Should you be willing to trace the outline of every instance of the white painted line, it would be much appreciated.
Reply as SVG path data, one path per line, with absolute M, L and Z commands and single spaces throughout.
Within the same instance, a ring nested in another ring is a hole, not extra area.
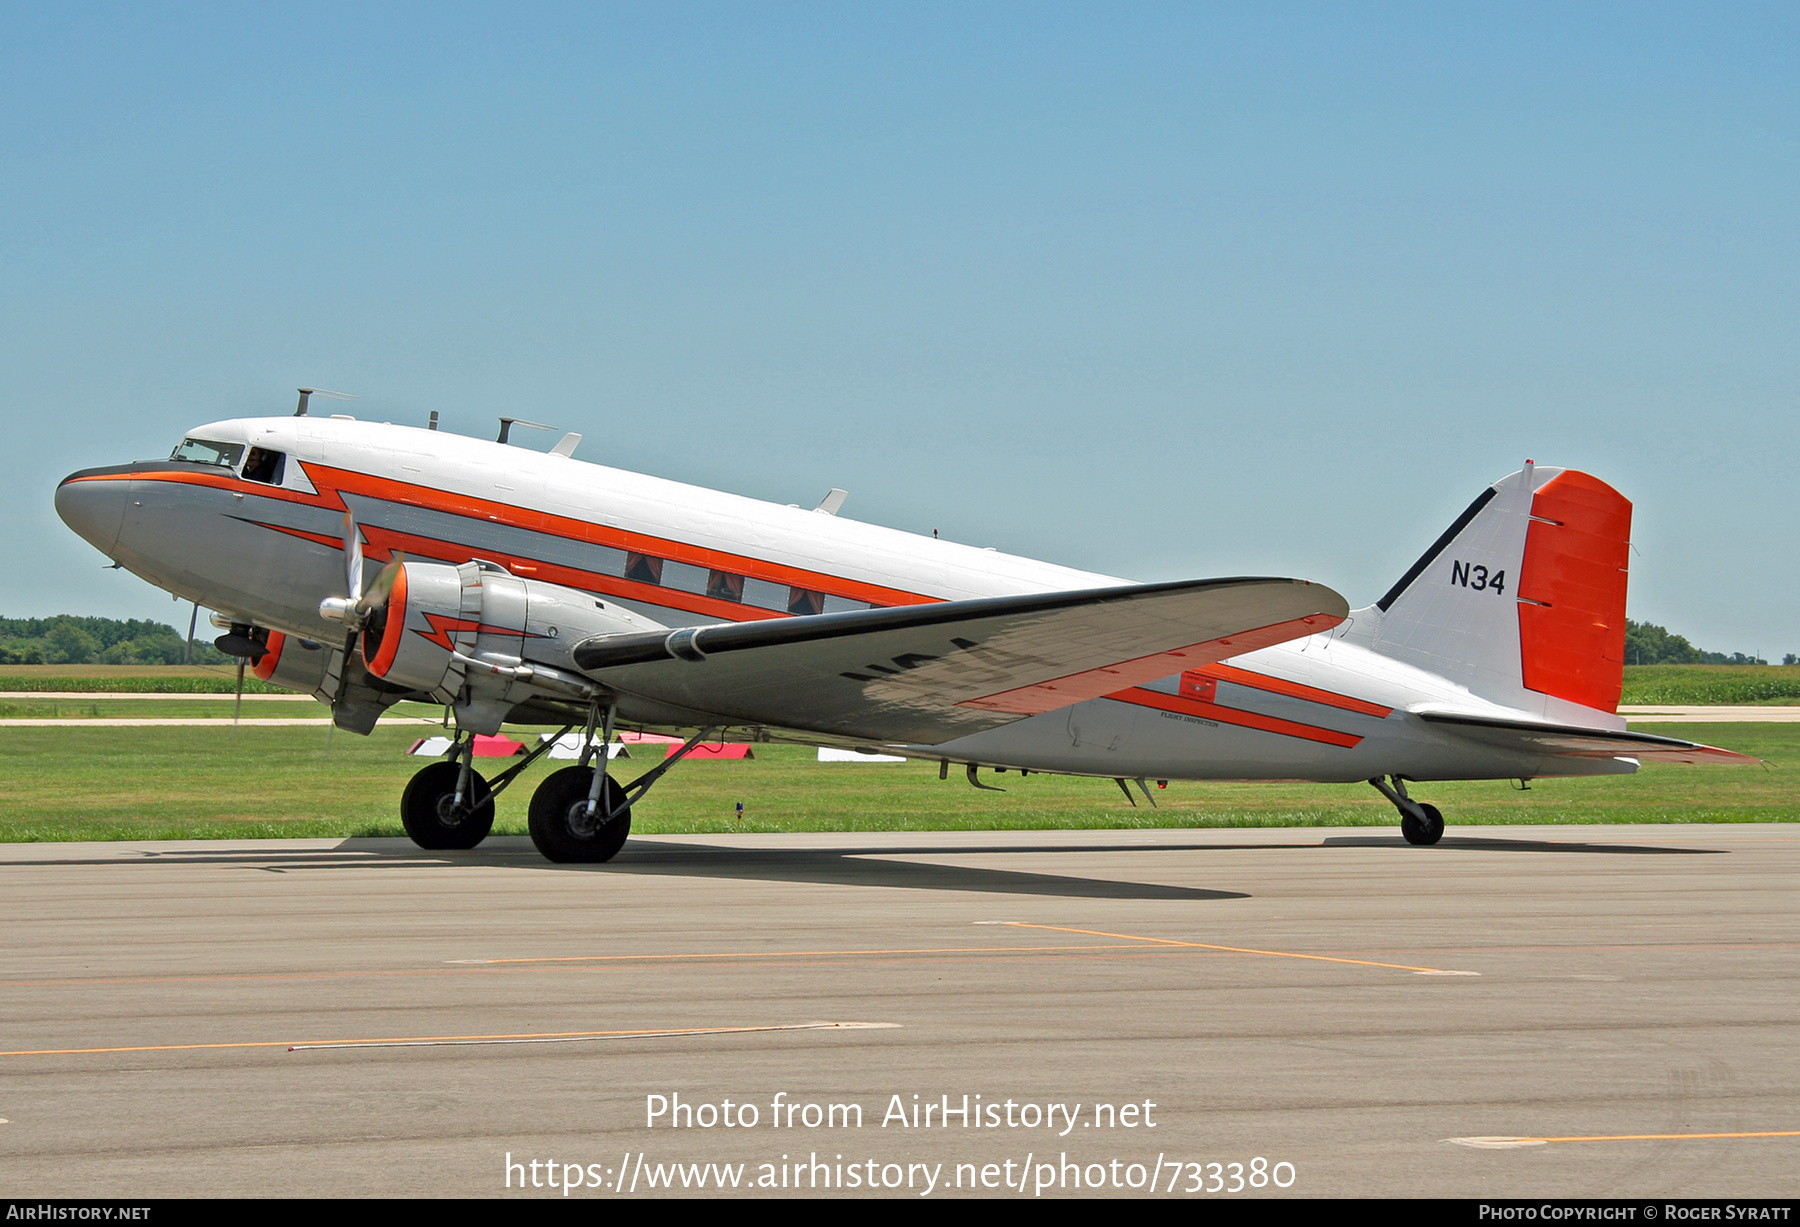
M 1502 1136 L 1478 1136 L 1470 1137 L 1443 1139 L 1448 1142 L 1473 1148 L 1504 1149 L 1542 1146 L 1547 1144 L 1546 1139 Z

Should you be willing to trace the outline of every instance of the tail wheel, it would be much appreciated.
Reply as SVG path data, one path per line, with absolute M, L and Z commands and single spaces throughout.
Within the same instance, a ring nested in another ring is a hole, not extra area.
M 549 860 L 561 863 L 593 863 L 609 861 L 621 849 L 630 832 L 630 809 L 621 786 L 608 776 L 594 813 L 588 813 L 588 797 L 595 769 L 576 766 L 562 769 L 548 776 L 533 793 L 529 813 L 529 830 L 535 847 Z
M 1429 804 L 1421 804 L 1417 807 L 1422 813 L 1422 817 L 1407 813 L 1402 814 L 1401 831 L 1407 842 L 1416 845 L 1433 845 L 1439 841 L 1445 831 L 1445 822 L 1439 808 Z
M 490 831 L 494 816 L 492 794 L 487 782 L 479 773 L 470 772 L 467 792 L 461 804 L 455 800 L 461 768 L 457 763 L 439 762 L 427 766 L 412 777 L 401 798 L 401 818 L 407 834 L 419 847 L 435 850 L 470 849 L 478 845 Z

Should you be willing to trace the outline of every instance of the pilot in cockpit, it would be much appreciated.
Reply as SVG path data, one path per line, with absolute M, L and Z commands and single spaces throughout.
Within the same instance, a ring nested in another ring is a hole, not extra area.
M 241 473 L 242 479 L 270 484 L 279 484 L 282 479 L 283 464 L 285 457 L 283 453 L 260 447 L 251 447 Z

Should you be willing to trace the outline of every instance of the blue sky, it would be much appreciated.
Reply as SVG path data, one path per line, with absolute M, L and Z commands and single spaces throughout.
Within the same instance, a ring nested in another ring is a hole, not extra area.
M 225 416 L 291 412 L 296 384 L 357 392 L 357 414 L 490 435 L 501 413 L 584 432 L 581 457 L 787 503 L 847 487 L 846 515 L 1144 580 L 1242 573 L 1303 575 L 1372 602 L 1482 487 L 1530 458 L 1599 474 L 1636 502 L 1631 612 L 1719 651 L 1800 652 L 1794 558 L 1800 127 L 1800 10 L 1778 5 L 542 5 L 33 5 L 0 3 L 0 405 L 12 442 L 0 491 L 3 614 L 100 613 L 178 621 L 168 598 L 104 561 L 53 516 L 53 486 L 72 469 L 166 453 L 188 425 Z

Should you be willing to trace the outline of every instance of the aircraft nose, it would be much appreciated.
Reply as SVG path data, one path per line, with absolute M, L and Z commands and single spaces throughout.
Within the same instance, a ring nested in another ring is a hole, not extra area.
M 117 542 L 128 500 L 129 482 L 116 476 L 104 475 L 91 470 L 71 474 L 60 483 L 55 494 L 55 505 L 58 515 L 70 528 L 110 557 Z

